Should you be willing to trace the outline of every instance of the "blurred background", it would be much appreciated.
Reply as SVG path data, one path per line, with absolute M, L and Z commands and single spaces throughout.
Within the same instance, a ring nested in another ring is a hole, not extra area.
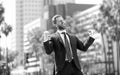
M 84 42 L 85 42 L 88 37 L 87 31 L 89 30 L 93 30 L 97 33 L 95 39 L 96 39 L 94 43 L 90 47 L 87 52 L 78 51 L 79 60 L 82 68 L 82 72 L 86 75 L 120 75 L 120 0 L 0 0 L 0 75 L 53 75 L 53 69 L 55 61 L 54 60 L 54 51 L 49 57 L 45 52 L 42 42 L 43 42 L 43 37 L 42 35 L 44 31 L 48 30 L 52 35 L 56 30 L 56 29 L 52 24 L 51 19 L 54 15 L 59 14 L 63 16 L 69 26 L 67 30 L 68 30 L 69 33 L 75 34 L 78 38 Z

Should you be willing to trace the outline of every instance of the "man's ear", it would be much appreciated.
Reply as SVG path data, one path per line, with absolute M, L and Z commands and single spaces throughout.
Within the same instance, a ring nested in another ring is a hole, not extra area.
M 55 24 L 57 24 L 56 18 L 53 22 Z

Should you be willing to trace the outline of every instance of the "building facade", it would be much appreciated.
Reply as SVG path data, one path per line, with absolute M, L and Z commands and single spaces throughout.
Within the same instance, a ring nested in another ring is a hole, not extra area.
M 15 14 L 16 18 L 16 25 L 12 26 L 14 27 L 13 30 L 13 34 L 12 32 L 13 36 L 10 38 L 12 39 L 11 44 L 12 42 L 11 46 L 12 51 L 13 50 L 17 50 L 21 52 L 23 52 L 24 44 L 23 46 L 24 40 L 24 25 L 25 25 L 35 20 L 36 19 L 41 17 L 41 10 L 43 9 L 42 5 L 43 7 L 43 0 L 15 0 L 16 4 L 15 8 L 16 6 L 16 16 Z

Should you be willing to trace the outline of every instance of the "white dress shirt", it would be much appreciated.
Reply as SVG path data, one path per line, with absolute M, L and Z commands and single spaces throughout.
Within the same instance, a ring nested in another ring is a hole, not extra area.
M 66 30 L 57 30 L 57 31 L 60 35 L 60 36 L 62 39 L 65 45 L 65 43 L 64 34 L 61 33 L 65 32 L 66 34 Z M 66 35 L 67 38 L 69 43 L 71 54 L 72 52 L 72 58 L 73 60 L 73 55 L 71 45 L 70 40 L 68 35 Z M 66 60 L 68 60 L 67 57 Z

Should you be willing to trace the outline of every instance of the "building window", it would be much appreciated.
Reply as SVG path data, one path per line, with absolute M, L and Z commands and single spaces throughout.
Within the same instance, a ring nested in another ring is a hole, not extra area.
M 44 0 L 44 6 L 53 4 L 53 0 Z

